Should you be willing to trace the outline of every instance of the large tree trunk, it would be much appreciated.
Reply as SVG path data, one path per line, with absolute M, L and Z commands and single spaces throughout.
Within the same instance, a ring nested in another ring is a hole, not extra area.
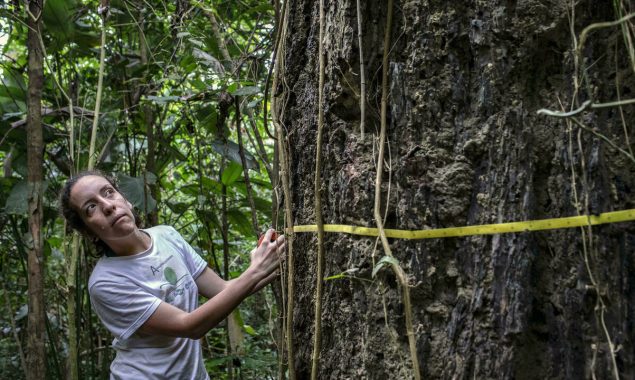
M 44 265 L 42 224 L 43 218 L 42 198 L 43 194 L 43 140 L 41 120 L 41 101 L 43 85 L 43 54 L 40 41 L 42 4 L 42 0 L 33 0 L 29 2 L 28 29 L 28 50 L 29 54 L 28 69 L 29 82 L 28 91 L 27 135 L 28 195 L 28 223 L 29 227 L 28 262 L 28 324 L 27 371 L 29 379 L 44 379 L 46 370 L 45 361 L 45 312 L 43 292 Z
M 612 2 L 581 1 L 577 3 L 572 27 L 571 1 L 436 2 L 415 0 L 395 2 L 389 65 L 389 103 L 386 159 L 382 205 L 387 203 L 385 228 L 424 229 L 593 214 L 634 207 L 635 163 L 597 135 L 604 135 L 628 153 L 624 130 L 619 108 L 593 109 L 577 115 L 577 120 L 594 129 L 591 133 L 566 120 L 537 115 L 536 110 L 545 107 L 555 110 L 576 108 L 588 99 L 598 103 L 633 97 L 635 82 L 620 26 L 591 31 L 582 50 L 588 81 L 576 75 L 574 42 L 587 24 L 618 19 Z M 591 238 L 586 230 L 574 229 L 414 241 L 390 239 L 392 251 L 410 278 L 417 351 L 423 378 L 609 379 L 615 377 L 613 355 L 621 378 L 635 378 L 634 326 L 635 316 L 635 224 L 625 223 L 593 227 Z M 382 47 L 387 11 L 385 2 L 362 1 L 364 61 L 368 80 L 366 138 L 360 139 L 359 62 L 355 0 L 326 3 L 326 36 L 323 42 L 326 62 L 323 191 L 324 223 L 375 226 L 373 215 L 374 189 L 381 93 Z M 325 277 L 348 271 L 347 277 L 325 281 L 322 316 L 322 343 L 319 378 L 412 378 L 403 304 L 396 278 L 390 270 L 383 270 L 369 283 L 374 265 L 385 253 L 374 238 L 326 233 Z M 290 0 L 277 90 L 273 90 L 288 139 L 294 224 L 315 224 L 313 183 L 318 99 L 318 52 L 319 10 L 317 1 Z M 295 278 L 293 333 L 297 378 L 308 378 L 311 367 L 317 241 L 315 234 L 297 234 L 294 246 Z M 622 108 L 627 124 L 633 120 L 633 105 Z

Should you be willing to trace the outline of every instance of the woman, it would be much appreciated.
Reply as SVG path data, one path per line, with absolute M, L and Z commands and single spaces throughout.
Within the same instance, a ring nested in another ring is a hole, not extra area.
M 251 264 L 239 278 L 228 281 L 221 279 L 190 246 L 174 228 L 167 226 L 158 226 L 140 230 L 131 203 L 119 192 L 114 180 L 98 172 L 84 172 L 70 179 L 62 190 L 61 205 L 63 214 L 70 226 L 89 238 L 105 253 L 98 261 L 89 279 L 89 293 L 94 309 L 102 322 L 114 336 L 113 345 L 117 353 L 111 367 L 111 379 L 208 379 L 203 362 L 199 339 L 224 319 L 249 295 L 259 290 L 274 279 L 285 245 L 284 235 L 270 242 L 273 230 L 266 231 L 263 243 L 251 252 Z M 198 293 L 210 299 L 198 307 Z

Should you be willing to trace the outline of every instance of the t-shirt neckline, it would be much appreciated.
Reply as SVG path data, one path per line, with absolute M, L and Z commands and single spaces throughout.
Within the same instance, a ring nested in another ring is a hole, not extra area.
M 132 255 L 120 256 L 117 255 L 113 256 L 103 256 L 104 259 L 111 260 L 129 260 L 136 259 L 144 257 L 148 255 L 152 252 L 154 245 L 154 239 L 151 233 L 150 233 L 145 229 L 140 229 L 140 231 L 144 233 L 150 237 L 150 246 L 145 250 L 141 252 Z

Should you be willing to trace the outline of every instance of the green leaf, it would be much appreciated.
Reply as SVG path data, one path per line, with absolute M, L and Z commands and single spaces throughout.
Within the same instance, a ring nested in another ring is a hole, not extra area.
M 124 174 L 118 174 L 117 176 L 119 183 L 119 187 L 121 191 L 130 202 L 136 207 L 145 213 L 148 213 L 152 211 L 156 208 L 156 202 L 149 192 L 146 188 L 143 177 L 131 177 Z M 146 171 L 146 180 L 147 184 L 152 184 L 156 183 L 157 177 L 152 173 Z M 146 207 L 146 202 L 147 204 L 147 210 Z
M 212 133 L 216 133 L 216 123 L 218 118 L 217 113 L 216 107 L 211 106 L 207 105 L 202 107 L 196 111 L 196 117 L 198 121 L 198 124 L 203 126 L 208 132 Z
M 205 44 L 197 39 L 192 38 L 187 40 L 194 45 L 200 48 L 205 48 Z
M 184 194 L 191 196 L 196 198 L 199 194 L 199 186 L 196 184 L 190 184 L 188 185 L 183 186 L 178 190 Z
M 177 214 L 181 214 L 188 210 L 189 209 L 191 205 L 186 203 L 180 202 L 173 202 L 167 201 L 166 203 L 169 208 L 175 213 Z
M 211 143 L 212 147 L 216 152 L 230 160 L 237 163 L 242 164 L 240 156 L 240 153 L 238 144 L 228 140 L 226 144 L 219 140 L 216 140 Z M 244 150 L 247 167 L 248 169 L 252 169 L 259 170 L 259 165 L 257 161 L 253 155 L 246 150 Z
M 258 99 L 260 98 L 253 100 L 248 103 L 247 108 L 254 108 L 258 106 L 262 101 L 262 99 Z
M 245 332 L 251 336 L 256 336 L 258 335 L 254 328 L 252 326 L 245 324 L 243 326 Z
M 195 70 L 196 68 L 196 62 L 194 56 L 189 54 L 185 54 L 187 55 L 182 56 L 179 62 L 179 66 L 180 66 L 187 72 L 191 72 Z
M 75 23 L 71 21 L 73 18 L 73 13 L 71 9 L 76 7 L 76 1 L 72 0 L 47 0 L 44 5 L 43 20 L 47 31 L 56 37 L 54 40 L 57 46 L 56 47 L 63 46 L 73 36 Z
M 373 269 L 372 274 L 373 279 L 377 273 L 383 266 L 388 265 L 399 265 L 399 263 L 397 259 L 393 257 L 387 256 L 383 256 L 377 263 Z
M 230 209 L 228 212 L 228 219 L 232 227 L 239 231 L 242 235 L 247 236 L 253 236 L 254 233 L 250 218 L 248 218 L 243 210 L 239 209 Z
M 258 5 L 247 10 L 245 13 L 254 13 L 259 14 L 273 11 L 274 9 L 272 5 L 268 3 L 263 3 Z
M 219 60 L 207 53 L 197 48 L 193 48 L 193 56 L 199 60 L 202 63 L 206 65 L 211 68 L 215 73 L 221 73 L 225 70 Z
M 214 194 L 222 195 L 222 185 L 218 181 L 211 179 L 207 177 L 203 177 L 202 179 L 201 177 L 201 183 L 204 189 Z
M 228 166 L 224 170 L 221 176 L 221 180 L 224 185 L 229 186 L 235 182 L 241 175 L 243 170 L 241 165 L 240 165 L 231 161 Z
M 15 320 L 18 321 L 24 318 L 28 315 L 28 304 L 24 304 L 16 311 L 15 316 Z
M 247 87 L 242 87 L 231 93 L 231 95 L 236 96 L 245 96 L 257 94 L 261 92 L 259 87 L 255 86 L 245 86 Z
M 225 356 L 216 358 L 210 360 L 210 359 L 205 360 L 205 363 L 206 371 L 211 373 L 220 370 L 217 368 L 233 360 L 233 356 Z
M 22 215 L 27 213 L 28 209 L 28 195 L 29 197 L 28 182 L 26 181 L 20 181 L 15 184 L 11 190 L 7 199 L 5 206 L 5 213 L 9 214 Z M 47 181 L 42 182 L 42 193 L 44 194 L 48 185 Z
M 147 96 L 147 99 L 158 104 L 165 104 L 171 102 L 179 101 L 181 97 L 177 96 Z
M 258 211 L 267 214 L 271 212 L 272 208 L 272 204 L 271 200 L 264 199 L 259 197 L 253 197 L 255 206 L 257 210 Z M 247 198 L 246 198 L 241 201 L 241 206 L 247 207 L 251 207 Z
M 16 178 L 0 178 L 0 205 L 5 205 L 8 198 L 15 184 L 19 182 L 20 181 Z

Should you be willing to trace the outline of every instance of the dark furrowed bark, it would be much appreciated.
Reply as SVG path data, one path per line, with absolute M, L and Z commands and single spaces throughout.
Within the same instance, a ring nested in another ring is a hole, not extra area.
M 566 2 L 492 2 L 473 4 L 419 1 L 396 2 L 389 73 L 390 86 L 387 154 L 382 189 L 387 209 L 386 228 L 411 229 L 437 228 L 550 218 L 577 215 L 575 199 L 592 213 L 634 208 L 635 169 L 629 159 L 601 139 L 561 120 L 535 114 L 538 109 L 571 110 L 593 95 L 594 102 L 616 101 L 615 76 L 619 74 L 621 98 L 631 98 L 635 88 L 620 28 L 598 30 L 591 33 L 582 49 L 593 93 L 581 87 L 575 100 L 573 45 Z M 423 378 L 573 379 L 578 378 L 614 378 L 610 350 L 598 309 L 598 297 L 603 297 L 605 325 L 614 346 L 619 373 L 623 379 L 635 376 L 633 346 L 635 229 L 633 222 L 593 227 L 592 241 L 586 240 L 587 256 L 579 229 L 415 241 L 389 239 L 394 254 L 410 277 L 417 346 Z M 359 127 L 359 63 L 355 1 L 326 2 L 326 60 L 323 201 L 325 223 L 374 226 L 373 208 L 381 75 L 381 51 L 385 22 L 385 6 L 362 1 L 365 62 L 368 75 L 366 138 L 361 141 Z M 384 255 L 374 239 L 326 233 L 325 277 L 348 271 L 345 276 L 325 282 L 322 318 L 322 345 L 319 378 L 412 378 L 401 296 L 392 272 L 382 269 L 371 283 L 372 266 Z M 313 193 L 315 138 L 317 121 L 318 3 L 299 0 L 289 2 L 289 29 L 283 44 L 284 65 L 283 122 L 288 131 L 295 224 L 314 224 Z M 310 370 L 317 240 L 315 234 L 298 234 L 294 245 L 296 277 L 294 331 L 297 378 L 307 378 Z M 619 112 L 616 108 L 588 111 L 578 119 L 627 149 Z M 617 19 L 610 3 L 585 1 L 576 5 L 574 25 L 576 36 L 589 24 Z M 627 121 L 633 119 L 634 108 L 622 107 Z M 598 285 L 593 287 L 587 264 Z M 613 61 L 617 49 L 618 68 Z

